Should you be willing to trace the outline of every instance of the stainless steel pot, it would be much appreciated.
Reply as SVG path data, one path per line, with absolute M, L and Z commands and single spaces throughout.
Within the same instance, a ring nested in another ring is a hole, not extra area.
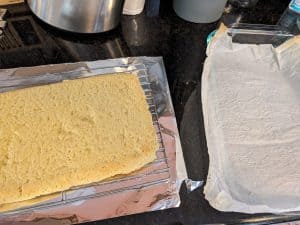
M 122 12 L 124 0 L 27 0 L 29 6 L 34 14 L 42 20 L 47 23 L 58 28 L 74 32 L 83 33 L 91 33 L 104 32 L 112 29 L 116 27 L 119 23 Z

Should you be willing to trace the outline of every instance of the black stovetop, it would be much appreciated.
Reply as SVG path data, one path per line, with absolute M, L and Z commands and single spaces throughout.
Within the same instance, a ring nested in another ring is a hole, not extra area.
M 8 7 L 9 13 L 7 17 L 8 25 L 5 31 L 5 37 L 0 40 L 0 68 L 8 68 L 69 62 L 86 61 L 133 56 L 163 56 L 174 106 L 179 127 L 184 155 L 189 176 L 195 180 L 205 180 L 208 166 L 207 150 L 202 118 L 201 103 L 201 76 L 206 47 L 206 36 L 217 27 L 218 23 L 204 24 L 188 23 L 177 17 L 172 9 L 172 5 L 170 0 L 161 1 L 159 13 L 149 7 L 151 2 L 160 0 L 148 0 L 144 12 L 137 16 L 123 16 L 121 25 L 113 31 L 104 34 L 86 35 L 73 34 L 55 29 L 41 22 L 31 14 L 25 4 L 16 5 Z M 179 208 L 117 218 L 96 222 L 89 224 L 106 225 L 110 224 L 127 225 L 171 225 L 182 224 L 187 225 L 209 223 L 241 223 L 244 219 L 255 218 L 262 218 L 261 215 L 252 216 L 245 214 L 220 212 L 210 207 L 208 203 L 204 198 L 202 187 L 188 194 L 183 186 L 181 191 L 182 203 Z M 226 24 L 232 22 L 241 15 L 241 22 L 254 23 L 275 24 L 288 4 L 288 0 L 261 0 L 255 9 L 235 9 L 224 15 L 222 19 Z M 270 218 L 270 214 L 265 217 Z

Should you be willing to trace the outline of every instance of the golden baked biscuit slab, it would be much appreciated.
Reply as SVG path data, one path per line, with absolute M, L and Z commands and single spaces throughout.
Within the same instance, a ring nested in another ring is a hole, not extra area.
M 152 123 L 152 118 L 142 89 L 137 76 L 132 74 L 119 74 L 117 75 L 104 75 L 67 81 L 60 83 L 17 90 L 0 94 L 0 204 L 16 202 L 34 198 L 38 196 L 65 190 L 73 186 L 99 181 L 118 174 L 126 174 L 138 169 L 155 159 L 155 153 L 158 148 L 155 130 Z

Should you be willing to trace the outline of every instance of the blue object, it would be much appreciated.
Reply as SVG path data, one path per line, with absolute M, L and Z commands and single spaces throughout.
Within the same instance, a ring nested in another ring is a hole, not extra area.
M 206 40 L 207 42 L 207 44 L 209 44 L 211 40 L 214 36 L 216 34 L 217 30 L 212 31 L 209 35 L 208 35 Z
M 287 31 L 295 35 L 296 35 L 300 34 L 300 0 L 292 0 L 289 5 L 289 6 L 285 11 L 278 23 L 279 26 L 282 30 Z
M 159 16 L 160 4 L 160 0 L 147 0 L 146 3 L 146 13 L 148 17 L 155 17 Z
M 289 6 L 290 9 L 298 13 L 300 13 L 300 0 L 292 0 Z

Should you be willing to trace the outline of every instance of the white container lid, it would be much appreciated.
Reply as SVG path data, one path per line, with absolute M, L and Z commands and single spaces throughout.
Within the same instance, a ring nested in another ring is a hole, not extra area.
M 128 15 L 135 15 L 139 14 L 143 11 L 145 3 L 145 0 L 125 0 L 123 11 L 123 14 Z

